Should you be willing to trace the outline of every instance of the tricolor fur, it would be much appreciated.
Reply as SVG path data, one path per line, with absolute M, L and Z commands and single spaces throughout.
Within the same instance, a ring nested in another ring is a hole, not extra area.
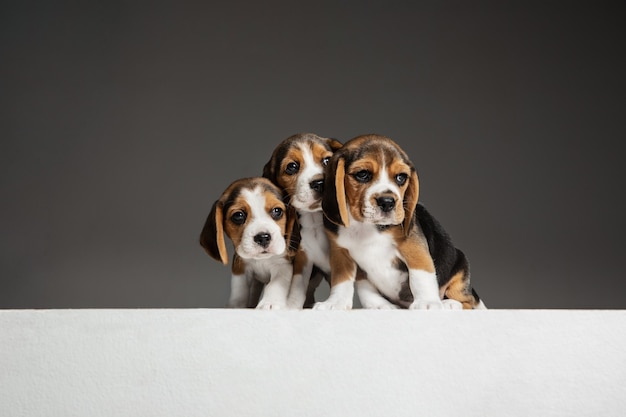
M 228 306 L 234 308 L 255 307 L 265 309 L 285 308 L 293 271 L 293 257 L 298 243 L 292 241 L 292 234 L 295 218 L 295 213 L 290 214 L 282 198 L 282 191 L 268 179 L 259 177 L 239 179 L 233 182 L 213 205 L 200 236 L 200 244 L 212 258 L 225 264 L 229 263 L 225 235 L 230 239 L 235 249 L 232 268 L 231 293 Z M 263 295 L 259 302 L 261 291 Z
M 328 299 L 315 305 L 316 309 L 352 309 L 355 280 L 360 301 L 364 308 L 457 309 L 485 308 L 470 285 L 469 263 L 464 254 L 454 246 L 449 236 L 435 218 L 418 202 L 419 184 L 416 169 L 404 151 L 392 139 L 377 135 L 362 135 L 347 142 L 332 156 L 326 171 L 326 190 L 322 203 L 330 245 L 331 281 L 331 292 Z
M 329 249 L 328 240 L 324 229 L 321 203 L 324 186 L 324 169 L 334 152 L 341 147 L 341 143 L 334 139 L 321 137 L 311 133 L 302 133 L 291 136 L 280 143 L 274 150 L 270 159 L 263 168 L 263 175 L 279 186 L 283 191 L 286 202 L 297 211 L 300 236 L 300 247 L 294 263 L 294 276 L 289 297 L 289 305 L 294 308 L 311 307 L 314 302 L 314 292 L 322 278 L 330 276 Z

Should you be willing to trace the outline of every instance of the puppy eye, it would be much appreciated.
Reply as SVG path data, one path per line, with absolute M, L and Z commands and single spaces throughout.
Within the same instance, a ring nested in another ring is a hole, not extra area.
M 370 171 L 366 170 L 361 170 L 354 174 L 355 179 L 361 183 L 365 183 L 369 182 L 372 178 L 372 174 Z
M 299 164 L 295 163 L 296 162 L 291 162 L 286 166 L 285 173 L 289 175 L 293 175 L 297 173 L 299 170 Z
M 322 164 L 323 166 L 327 166 L 329 161 L 330 157 L 326 157 L 322 159 Z
M 408 175 L 403 173 L 396 175 L 395 180 L 398 185 L 401 186 L 405 184 L 408 178 Z
M 275 220 L 276 220 L 280 219 L 283 215 L 284 212 L 282 208 L 278 207 L 274 207 L 270 212 L 271 217 Z
M 237 211 L 231 215 L 231 221 L 236 224 L 239 225 L 243 224 L 245 222 L 247 217 L 245 212 L 241 211 Z

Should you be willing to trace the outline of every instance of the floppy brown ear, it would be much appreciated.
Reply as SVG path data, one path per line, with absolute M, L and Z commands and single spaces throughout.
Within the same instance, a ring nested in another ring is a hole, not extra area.
M 225 237 L 223 229 L 223 208 L 222 204 L 219 200 L 214 203 L 206 221 L 200 236 L 200 244 L 210 256 L 216 260 L 221 262 L 226 265 L 228 261 Z
M 331 149 L 333 152 L 339 149 L 343 146 L 342 143 L 337 140 L 333 138 L 327 138 L 326 140 L 327 144 Z
M 415 170 L 412 170 L 412 172 L 407 189 L 404 195 L 403 205 L 405 209 L 405 216 L 403 224 L 404 231 L 405 235 L 408 235 L 412 226 L 413 218 L 417 204 L 419 195 L 419 182 L 417 174 Z
M 274 157 L 272 154 L 272 156 L 268 162 L 264 165 L 262 176 L 269 179 L 270 181 L 275 182 L 276 176 L 275 170 L 274 167 L 275 163 L 274 161 Z
M 345 175 L 345 162 L 343 158 L 340 157 L 332 159 L 325 173 L 325 189 L 322 201 L 322 206 L 325 216 L 333 223 L 338 225 L 349 226 L 349 221 L 344 183 Z

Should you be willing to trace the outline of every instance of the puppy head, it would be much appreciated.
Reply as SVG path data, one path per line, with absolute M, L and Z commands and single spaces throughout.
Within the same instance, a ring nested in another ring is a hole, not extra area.
M 320 211 L 322 194 L 324 187 L 324 169 L 333 153 L 342 146 L 340 142 L 334 139 L 320 137 L 311 133 L 300 133 L 287 138 L 276 147 L 270 159 L 263 168 L 263 176 L 269 179 L 283 189 L 288 202 L 294 208 L 305 211 Z
M 200 236 L 200 244 L 212 258 L 227 264 L 228 260 L 225 239 L 225 234 L 231 240 L 237 254 L 244 259 L 261 259 L 285 253 L 296 216 L 289 216 L 282 198 L 282 191 L 267 179 L 261 177 L 240 179 L 233 182 L 213 205 Z
M 323 199 L 323 209 L 327 218 L 335 224 L 349 226 L 350 217 L 360 222 L 382 225 L 392 225 L 403 224 L 405 233 L 408 233 L 419 195 L 419 184 L 416 170 L 406 154 L 396 143 L 387 137 L 376 135 L 362 135 L 347 142 L 332 157 L 326 171 L 327 190 Z

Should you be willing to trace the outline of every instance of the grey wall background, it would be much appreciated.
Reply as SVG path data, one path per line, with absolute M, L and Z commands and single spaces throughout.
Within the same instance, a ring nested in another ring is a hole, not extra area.
M 295 132 L 310 131 L 344 141 L 358 134 L 376 132 L 390 136 L 404 147 L 419 168 L 422 200 L 441 221 L 471 260 L 473 284 L 492 308 L 624 308 L 624 185 L 622 142 L 625 137 L 625 17 L 624 2 L 521 2 L 517 5 L 470 2 L 171 2 L 2 2 L 0 18 L 1 124 L 0 175 L 0 308 L 223 307 L 229 290 L 229 269 L 207 257 L 196 241 L 211 204 L 234 178 L 258 175 L 276 144 Z

